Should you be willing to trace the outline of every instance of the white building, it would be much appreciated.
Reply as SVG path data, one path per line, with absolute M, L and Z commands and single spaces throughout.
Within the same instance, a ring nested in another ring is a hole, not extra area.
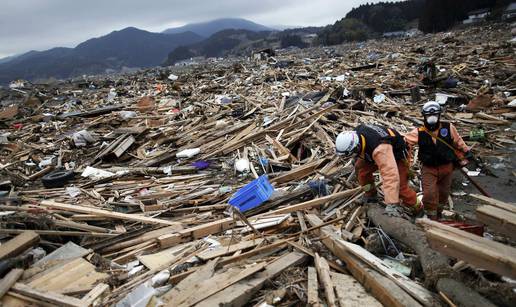
M 490 12 L 491 11 L 487 8 L 483 9 L 481 9 L 469 12 L 468 15 L 468 19 L 464 20 L 463 23 L 464 24 L 470 24 L 479 22 L 484 20 L 489 16 Z

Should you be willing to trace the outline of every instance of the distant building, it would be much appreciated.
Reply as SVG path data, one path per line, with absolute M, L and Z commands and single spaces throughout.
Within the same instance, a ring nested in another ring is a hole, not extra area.
M 508 20 L 516 18 L 516 2 L 513 2 L 507 6 L 502 15 L 502 20 Z
M 463 20 L 463 24 L 468 24 L 477 23 L 483 21 L 488 17 L 490 13 L 490 9 L 486 8 L 482 9 L 481 9 L 469 12 L 468 15 L 468 19 Z
M 273 49 L 271 48 L 266 48 L 254 52 L 252 57 L 254 61 L 255 60 L 265 60 L 269 58 L 270 57 L 275 56 L 275 53 Z
M 306 34 L 302 36 L 302 41 L 308 44 L 310 44 L 314 43 L 317 38 L 318 38 L 318 34 L 314 33 L 310 33 L 312 34 Z
M 406 31 L 406 36 L 409 37 L 413 37 L 423 34 L 423 32 L 416 28 L 412 28 L 414 29 L 410 29 Z
M 407 36 L 405 31 L 394 31 L 392 32 L 384 32 L 383 35 L 384 38 L 403 37 Z

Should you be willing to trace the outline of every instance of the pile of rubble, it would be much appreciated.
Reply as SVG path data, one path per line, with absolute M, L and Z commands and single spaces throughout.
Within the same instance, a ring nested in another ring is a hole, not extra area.
M 478 157 L 497 156 L 510 162 L 515 142 L 514 125 L 516 98 L 514 51 L 507 25 L 501 24 L 406 39 L 370 41 L 366 43 L 283 52 L 263 60 L 229 59 L 205 65 L 150 70 L 128 75 L 96 77 L 38 85 L 20 81 L 1 91 L 0 221 L 1 301 L 5 306 L 48 305 L 71 306 L 159 306 L 238 306 L 351 305 L 428 306 L 470 303 L 491 304 L 478 293 L 499 304 L 511 304 L 516 273 L 516 253 L 510 242 L 515 239 L 516 206 L 490 198 L 475 196 L 491 206 L 480 207 L 479 219 L 491 227 L 495 241 L 447 225 L 420 220 L 427 232 L 409 220 L 386 217 L 380 205 L 365 206 L 359 202 L 363 192 L 355 181 L 352 161 L 335 157 L 335 135 L 360 123 L 377 123 L 405 132 L 421 123 L 419 112 L 422 103 L 434 99 L 446 106 L 445 118 L 453 122 Z M 266 188 L 270 182 L 275 192 L 264 202 L 242 211 L 228 204 L 236 192 L 251 182 Z M 432 61 L 436 70 L 431 80 L 422 80 L 421 66 Z M 450 207 L 448 218 L 461 217 Z M 418 188 L 417 176 L 410 182 Z

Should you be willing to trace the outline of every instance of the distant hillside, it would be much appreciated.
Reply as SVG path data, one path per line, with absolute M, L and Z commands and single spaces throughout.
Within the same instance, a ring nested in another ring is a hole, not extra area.
M 167 60 L 163 65 L 172 65 L 177 62 L 186 59 L 197 56 L 214 57 L 218 57 L 226 55 L 228 52 L 233 51 L 238 47 L 244 47 L 250 44 L 257 44 L 258 41 L 263 41 L 272 34 L 269 31 L 255 32 L 247 30 L 223 30 L 200 42 L 187 46 L 180 46 L 169 53 Z
M 82 74 L 92 74 L 103 73 L 108 69 L 118 70 L 124 67 L 148 67 L 160 65 L 166 58 L 170 51 L 181 45 L 187 45 L 203 40 L 200 36 L 191 32 L 170 35 L 159 33 L 153 33 L 130 27 L 119 31 L 115 31 L 107 35 L 85 41 L 74 48 L 54 48 L 49 50 L 38 52 L 33 51 L 17 57 L 5 63 L 0 64 L 0 84 L 4 84 L 14 79 L 20 78 L 29 80 L 52 77 L 59 78 L 66 78 Z
M 181 27 L 173 28 L 166 29 L 163 33 L 169 34 L 173 34 L 185 32 L 189 31 L 195 33 L 199 35 L 207 38 L 214 34 L 223 30 L 234 29 L 239 30 L 246 30 L 258 32 L 261 31 L 270 31 L 274 29 L 272 29 L 245 19 L 235 18 L 225 18 L 221 19 L 218 19 L 206 22 L 196 23 L 192 23 Z

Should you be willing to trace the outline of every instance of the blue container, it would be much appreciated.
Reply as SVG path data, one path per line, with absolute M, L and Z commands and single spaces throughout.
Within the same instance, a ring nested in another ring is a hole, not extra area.
M 274 189 L 268 180 L 266 175 L 263 175 L 258 178 L 252 181 L 248 184 L 236 192 L 229 201 L 229 204 L 237 208 L 242 212 L 244 212 L 248 210 L 256 207 L 260 205 L 269 199 L 273 193 Z

